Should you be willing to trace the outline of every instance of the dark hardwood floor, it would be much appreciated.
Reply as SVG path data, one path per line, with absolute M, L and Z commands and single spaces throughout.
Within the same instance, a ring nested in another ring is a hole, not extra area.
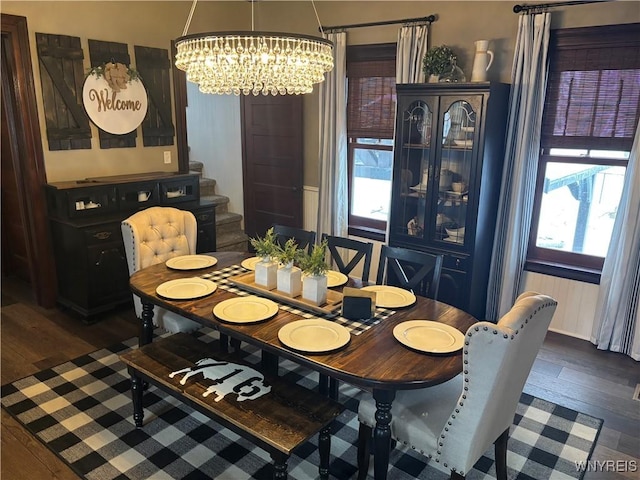
M 640 377 L 640 365 L 628 357 L 620 354 L 599 351 L 589 342 L 549 332 L 525 387 L 525 392 L 596 417 L 604 419 L 604 425 L 596 445 L 593 460 L 606 461 L 600 471 L 586 472 L 585 480 L 640 479 L 640 401 L 632 399 Z M 79 356 L 137 335 L 137 322 L 132 308 L 125 308 L 106 315 L 98 322 L 88 325 L 67 311 L 60 309 L 44 309 L 37 306 L 27 285 L 10 278 L 2 280 L 1 327 L 1 382 L 5 384 Z M 2 409 L 1 454 L 0 478 L 15 480 L 41 478 L 77 480 L 78 476 Z M 627 471 L 614 471 L 627 467 Z

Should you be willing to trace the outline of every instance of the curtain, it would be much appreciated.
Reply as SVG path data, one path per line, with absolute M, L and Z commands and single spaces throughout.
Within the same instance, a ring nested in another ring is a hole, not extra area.
M 526 14 L 520 16 L 511 77 L 511 89 L 504 166 L 488 288 L 486 318 L 495 322 L 512 307 L 520 291 L 526 255 L 534 197 L 540 141 L 541 125 L 547 79 L 549 34 L 551 18 L 548 12 L 536 14 Z
M 396 61 L 396 83 L 421 83 L 425 81 L 425 77 L 422 67 L 422 60 L 428 48 L 428 24 L 414 24 L 412 25 L 403 25 L 398 34 Z
M 640 313 L 639 309 L 640 283 L 640 124 L 637 128 L 626 172 L 621 199 L 614 223 L 610 245 L 604 262 L 595 312 L 595 323 L 590 341 L 600 349 L 624 353 L 636 360 L 640 360 Z
M 332 32 L 324 35 L 328 40 L 333 41 L 334 69 L 326 74 L 325 81 L 320 84 L 319 107 L 319 185 L 317 227 L 316 226 L 317 238 L 321 238 L 323 233 L 339 236 L 348 236 L 348 180 L 347 137 L 347 93 L 346 70 L 346 32 Z

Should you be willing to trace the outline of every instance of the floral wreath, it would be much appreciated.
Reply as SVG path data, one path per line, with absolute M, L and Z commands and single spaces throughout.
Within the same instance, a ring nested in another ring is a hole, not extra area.
M 95 75 L 97 78 L 104 77 L 110 88 L 117 93 L 127 88 L 127 83 L 139 80 L 139 73 L 135 70 L 121 63 L 116 63 L 112 61 L 95 67 L 89 70 L 88 75 Z

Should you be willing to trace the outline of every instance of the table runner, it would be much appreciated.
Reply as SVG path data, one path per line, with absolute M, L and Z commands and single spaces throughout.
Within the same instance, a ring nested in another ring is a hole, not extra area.
M 311 312 L 283 303 L 275 299 L 271 299 L 277 303 L 280 309 L 293 313 L 307 319 L 323 319 L 333 321 L 347 328 L 352 335 L 358 335 L 362 333 L 395 313 L 394 310 L 378 307 L 376 308 L 375 315 L 369 319 L 364 319 L 354 320 L 343 317 L 338 312 L 330 314 L 322 315 L 315 312 Z M 234 285 L 227 278 L 250 271 L 239 265 L 235 264 L 225 268 L 200 275 L 200 278 L 211 280 L 217 284 L 219 288 L 229 291 L 240 296 L 255 295 L 254 293 L 246 291 Z

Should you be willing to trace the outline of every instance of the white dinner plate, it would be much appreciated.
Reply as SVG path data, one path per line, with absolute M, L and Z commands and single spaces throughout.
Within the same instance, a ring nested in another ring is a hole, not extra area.
M 464 244 L 464 237 L 456 239 L 457 238 L 450 237 L 446 237 L 442 240 L 452 243 L 459 244 Z
M 411 348 L 422 352 L 431 353 L 452 353 L 462 348 L 464 344 L 464 334 L 455 328 L 445 324 L 438 322 L 426 320 L 409 320 L 401 323 L 395 326 L 393 330 L 394 337 L 403 344 Z
M 376 306 L 386 308 L 397 308 L 409 306 L 416 302 L 416 296 L 411 292 L 395 286 L 379 285 L 370 285 L 372 286 L 363 287 L 362 290 L 376 292 Z
M 169 268 L 179 270 L 192 270 L 206 268 L 215 265 L 218 260 L 214 257 L 206 255 L 185 255 L 183 256 L 174 257 L 166 261 L 165 265 Z
M 292 322 L 284 326 L 279 330 L 278 335 L 279 340 L 286 346 L 298 351 L 306 353 L 324 353 L 332 351 L 345 346 L 350 340 L 350 333 L 348 329 L 343 326 L 330 321 L 319 319 L 306 319 Z
M 242 267 L 248 270 L 254 271 L 255 270 L 255 266 L 261 259 L 261 257 L 251 257 L 242 261 L 241 264 Z
M 278 313 L 278 305 L 271 300 L 252 295 L 229 299 L 221 302 L 214 307 L 213 314 L 219 319 L 227 322 L 236 323 L 254 323 L 269 319 Z
M 217 288 L 217 284 L 209 280 L 193 277 L 195 278 L 188 278 L 171 280 L 163 283 L 156 288 L 156 293 L 165 298 L 175 300 L 184 300 L 200 298 L 215 292 Z
M 330 270 L 326 271 L 327 279 L 327 287 L 330 288 L 337 287 L 343 285 L 348 282 L 348 277 L 344 274 L 338 271 Z

